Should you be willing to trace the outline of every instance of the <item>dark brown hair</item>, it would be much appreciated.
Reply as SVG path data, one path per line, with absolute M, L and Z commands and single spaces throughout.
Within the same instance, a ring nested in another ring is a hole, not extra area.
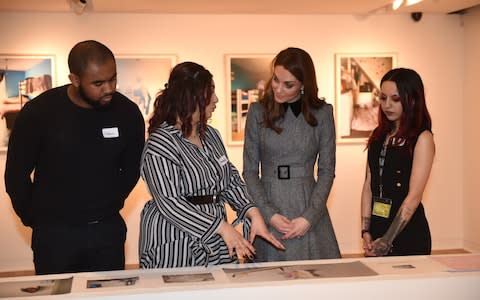
M 207 126 L 207 118 L 205 112 L 206 107 L 210 102 L 213 92 L 213 87 L 212 74 L 202 66 L 193 62 L 184 62 L 175 66 L 172 70 L 165 88 L 155 99 L 153 115 L 149 121 L 149 125 L 148 132 L 151 133 L 164 122 L 174 126 L 177 122 L 177 118 L 181 123 L 181 131 L 184 136 L 189 136 L 192 132 L 192 116 L 198 107 L 200 113 L 199 132 L 203 136 Z
M 326 101 L 318 98 L 318 89 L 313 61 L 308 53 L 302 49 L 290 47 L 283 50 L 276 55 L 272 62 L 272 74 L 276 66 L 282 66 L 292 74 L 297 80 L 301 82 L 304 88 L 304 92 L 301 96 L 302 108 L 302 114 L 309 125 L 313 126 L 317 126 L 318 122 L 312 113 L 312 110 L 320 108 Z M 259 102 L 262 103 L 265 109 L 263 119 L 263 126 L 272 129 L 278 133 L 283 130 L 277 125 L 277 121 L 283 119 L 285 112 L 283 106 L 275 101 L 272 90 L 272 77 L 267 83 L 265 93 Z

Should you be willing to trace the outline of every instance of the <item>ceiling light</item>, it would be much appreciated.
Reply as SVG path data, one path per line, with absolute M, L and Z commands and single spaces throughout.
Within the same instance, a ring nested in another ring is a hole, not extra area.
M 408 6 L 416 4 L 423 1 L 424 0 L 406 0 L 406 4 L 404 5 Z
M 393 10 L 397 10 L 403 3 L 403 0 L 394 0 L 392 4 L 392 8 Z
M 406 6 L 410 6 L 421 2 L 424 0 L 393 0 L 392 5 L 392 9 L 395 10 L 399 9 L 402 5 Z

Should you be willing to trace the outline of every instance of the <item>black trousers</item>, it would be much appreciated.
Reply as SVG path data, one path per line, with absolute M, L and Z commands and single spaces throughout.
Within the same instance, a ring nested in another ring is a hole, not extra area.
M 125 267 L 125 253 L 124 246 L 126 238 L 126 226 L 121 216 L 118 215 L 114 217 L 85 224 L 53 225 L 34 226 L 32 236 L 32 248 L 36 275 L 79 272 L 107 271 L 110 270 L 123 270 Z

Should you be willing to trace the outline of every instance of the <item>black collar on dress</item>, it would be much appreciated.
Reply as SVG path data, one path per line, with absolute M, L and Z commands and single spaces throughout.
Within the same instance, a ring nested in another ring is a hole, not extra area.
M 286 103 L 288 102 L 283 103 L 285 113 L 289 108 L 291 109 L 293 114 L 297 117 L 299 116 L 302 110 L 302 103 L 301 99 L 291 103 Z

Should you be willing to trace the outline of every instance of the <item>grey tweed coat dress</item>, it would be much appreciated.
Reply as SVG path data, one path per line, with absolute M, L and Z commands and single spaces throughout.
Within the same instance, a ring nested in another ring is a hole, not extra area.
M 243 176 L 247 184 L 247 188 L 254 201 L 261 211 L 267 224 L 272 216 L 277 212 L 291 219 L 301 216 L 310 222 L 311 228 L 303 237 L 282 241 L 286 247 L 285 251 L 278 250 L 260 238 L 255 239 L 256 261 L 271 261 L 304 260 L 332 258 L 339 258 L 340 254 L 338 245 L 326 204 L 335 175 L 335 157 L 336 153 L 335 130 L 332 106 L 326 103 L 319 109 L 313 112 L 318 122 L 316 127 L 310 126 L 305 120 L 302 113 L 297 118 L 289 108 L 286 112 L 284 118 L 279 124 L 283 131 L 279 134 L 270 129 L 264 128 L 261 124 L 263 117 L 263 106 L 259 103 L 252 103 L 247 115 L 243 156 L 244 164 Z M 317 181 L 314 177 L 314 168 L 316 161 L 318 165 Z M 278 238 L 282 235 L 271 227 L 269 228 Z

